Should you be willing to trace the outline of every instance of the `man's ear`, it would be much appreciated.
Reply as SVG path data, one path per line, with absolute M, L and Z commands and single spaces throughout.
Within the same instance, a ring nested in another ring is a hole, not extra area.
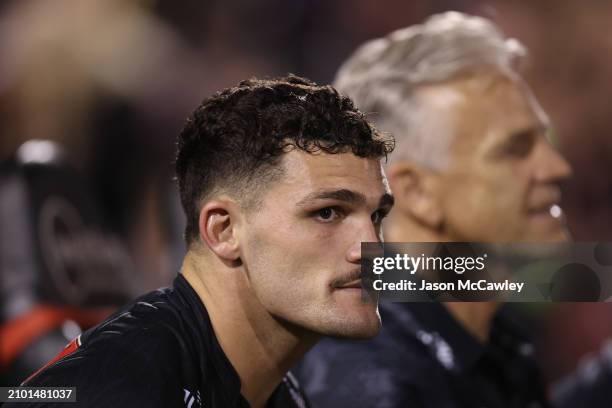
M 420 165 L 404 162 L 390 165 L 387 169 L 387 175 L 389 183 L 395 197 L 395 202 L 394 211 L 398 211 L 404 216 L 409 217 L 418 223 L 434 230 L 439 230 L 442 226 L 444 219 L 444 213 L 437 186 L 439 175 L 435 172 Z
M 200 211 L 199 222 L 199 233 L 202 240 L 210 249 L 214 253 L 221 259 L 230 263 L 234 263 L 239 260 L 240 255 L 238 242 L 237 229 L 237 224 L 240 218 L 240 212 L 237 204 L 233 201 L 229 199 L 220 199 L 207 202 Z

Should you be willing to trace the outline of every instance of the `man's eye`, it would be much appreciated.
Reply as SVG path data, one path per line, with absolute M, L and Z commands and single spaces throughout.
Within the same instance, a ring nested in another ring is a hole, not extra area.
M 530 152 L 533 145 L 532 141 L 528 140 L 523 140 L 513 144 L 509 146 L 506 150 L 506 154 L 516 157 L 524 157 L 528 156 L 529 152 Z
M 316 216 L 319 220 L 327 222 L 333 221 L 341 216 L 340 212 L 338 209 L 331 207 L 327 207 L 316 211 Z
M 522 158 L 527 157 L 530 153 L 535 143 L 537 135 L 530 133 L 521 133 L 509 141 L 504 148 L 502 152 L 505 156 L 513 157 L 518 158 Z

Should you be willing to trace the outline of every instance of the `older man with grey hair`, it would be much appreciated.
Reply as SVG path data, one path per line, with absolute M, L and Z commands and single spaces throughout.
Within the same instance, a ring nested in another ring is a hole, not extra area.
M 488 20 L 455 12 L 431 16 L 422 24 L 395 31 L 384 38 L 373 40 L 360 47 L 338 71 L 335 86 L 353 98 L 362 111 L 367 112 L 380 130 L 392 133 L 396 139 L 396 149 L 385 169 L 397 202 L 384 226 L 385 240 L 393 242 L 465 242 L 558 241 L 567 239 L 560 203 L 559 183 L 570 175 L 570 167 L 549 143 L 549 120 L 516 70 L 525 50 L 517 40 L 505 38 L 498 28 Z M 303 362 L 300 372 L 310 397 L 318 406 L 387 407 L 532 407 L 547 406 L 530 344 L 509 315 L 499 311 L 499 303 L 486 302 L 441 303 L 381 303 L 383 330 L 374 341 L 366 343 L 323 342 Z

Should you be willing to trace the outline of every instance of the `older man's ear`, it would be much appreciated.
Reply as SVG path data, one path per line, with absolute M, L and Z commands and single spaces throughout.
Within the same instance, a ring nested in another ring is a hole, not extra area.
M 442 204 L 437 189 L 438 177 L 437 173 L 418 165 L 405 162 L 401 162 L 390 165 L 386 170 L 387 175 L 390 187 L 393 192 L 395 199 L 394 211 L 400 215 L 406 217 L 423 226 L 436 231 L 440 230 L 444 221 Z

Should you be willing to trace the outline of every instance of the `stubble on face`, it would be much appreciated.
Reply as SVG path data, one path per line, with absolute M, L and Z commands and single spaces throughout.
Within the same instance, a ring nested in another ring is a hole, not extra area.
M 360 268 L 360 245 L 361 241 L 378 241 L 378 231 L 372 223 L 372 213 L 381 210 L 381 197 L 388 195 L 378 159 L 359 158 L 351 153 L 329 154 L 311 154 L 294 150 L 284 156 L 282 163 L 285 168 L 285 176 L 266 191 L 259 213 L 250 216 L 243 257 L 253 294 L 268 312 L 282 322 L 326 336 L 365 338 L 374 336 L 380 328 L 380 319 L 375 301 L 364 302 L 361 289 L 353 287 L 338 287 L 338 281 L 350 286 Z

